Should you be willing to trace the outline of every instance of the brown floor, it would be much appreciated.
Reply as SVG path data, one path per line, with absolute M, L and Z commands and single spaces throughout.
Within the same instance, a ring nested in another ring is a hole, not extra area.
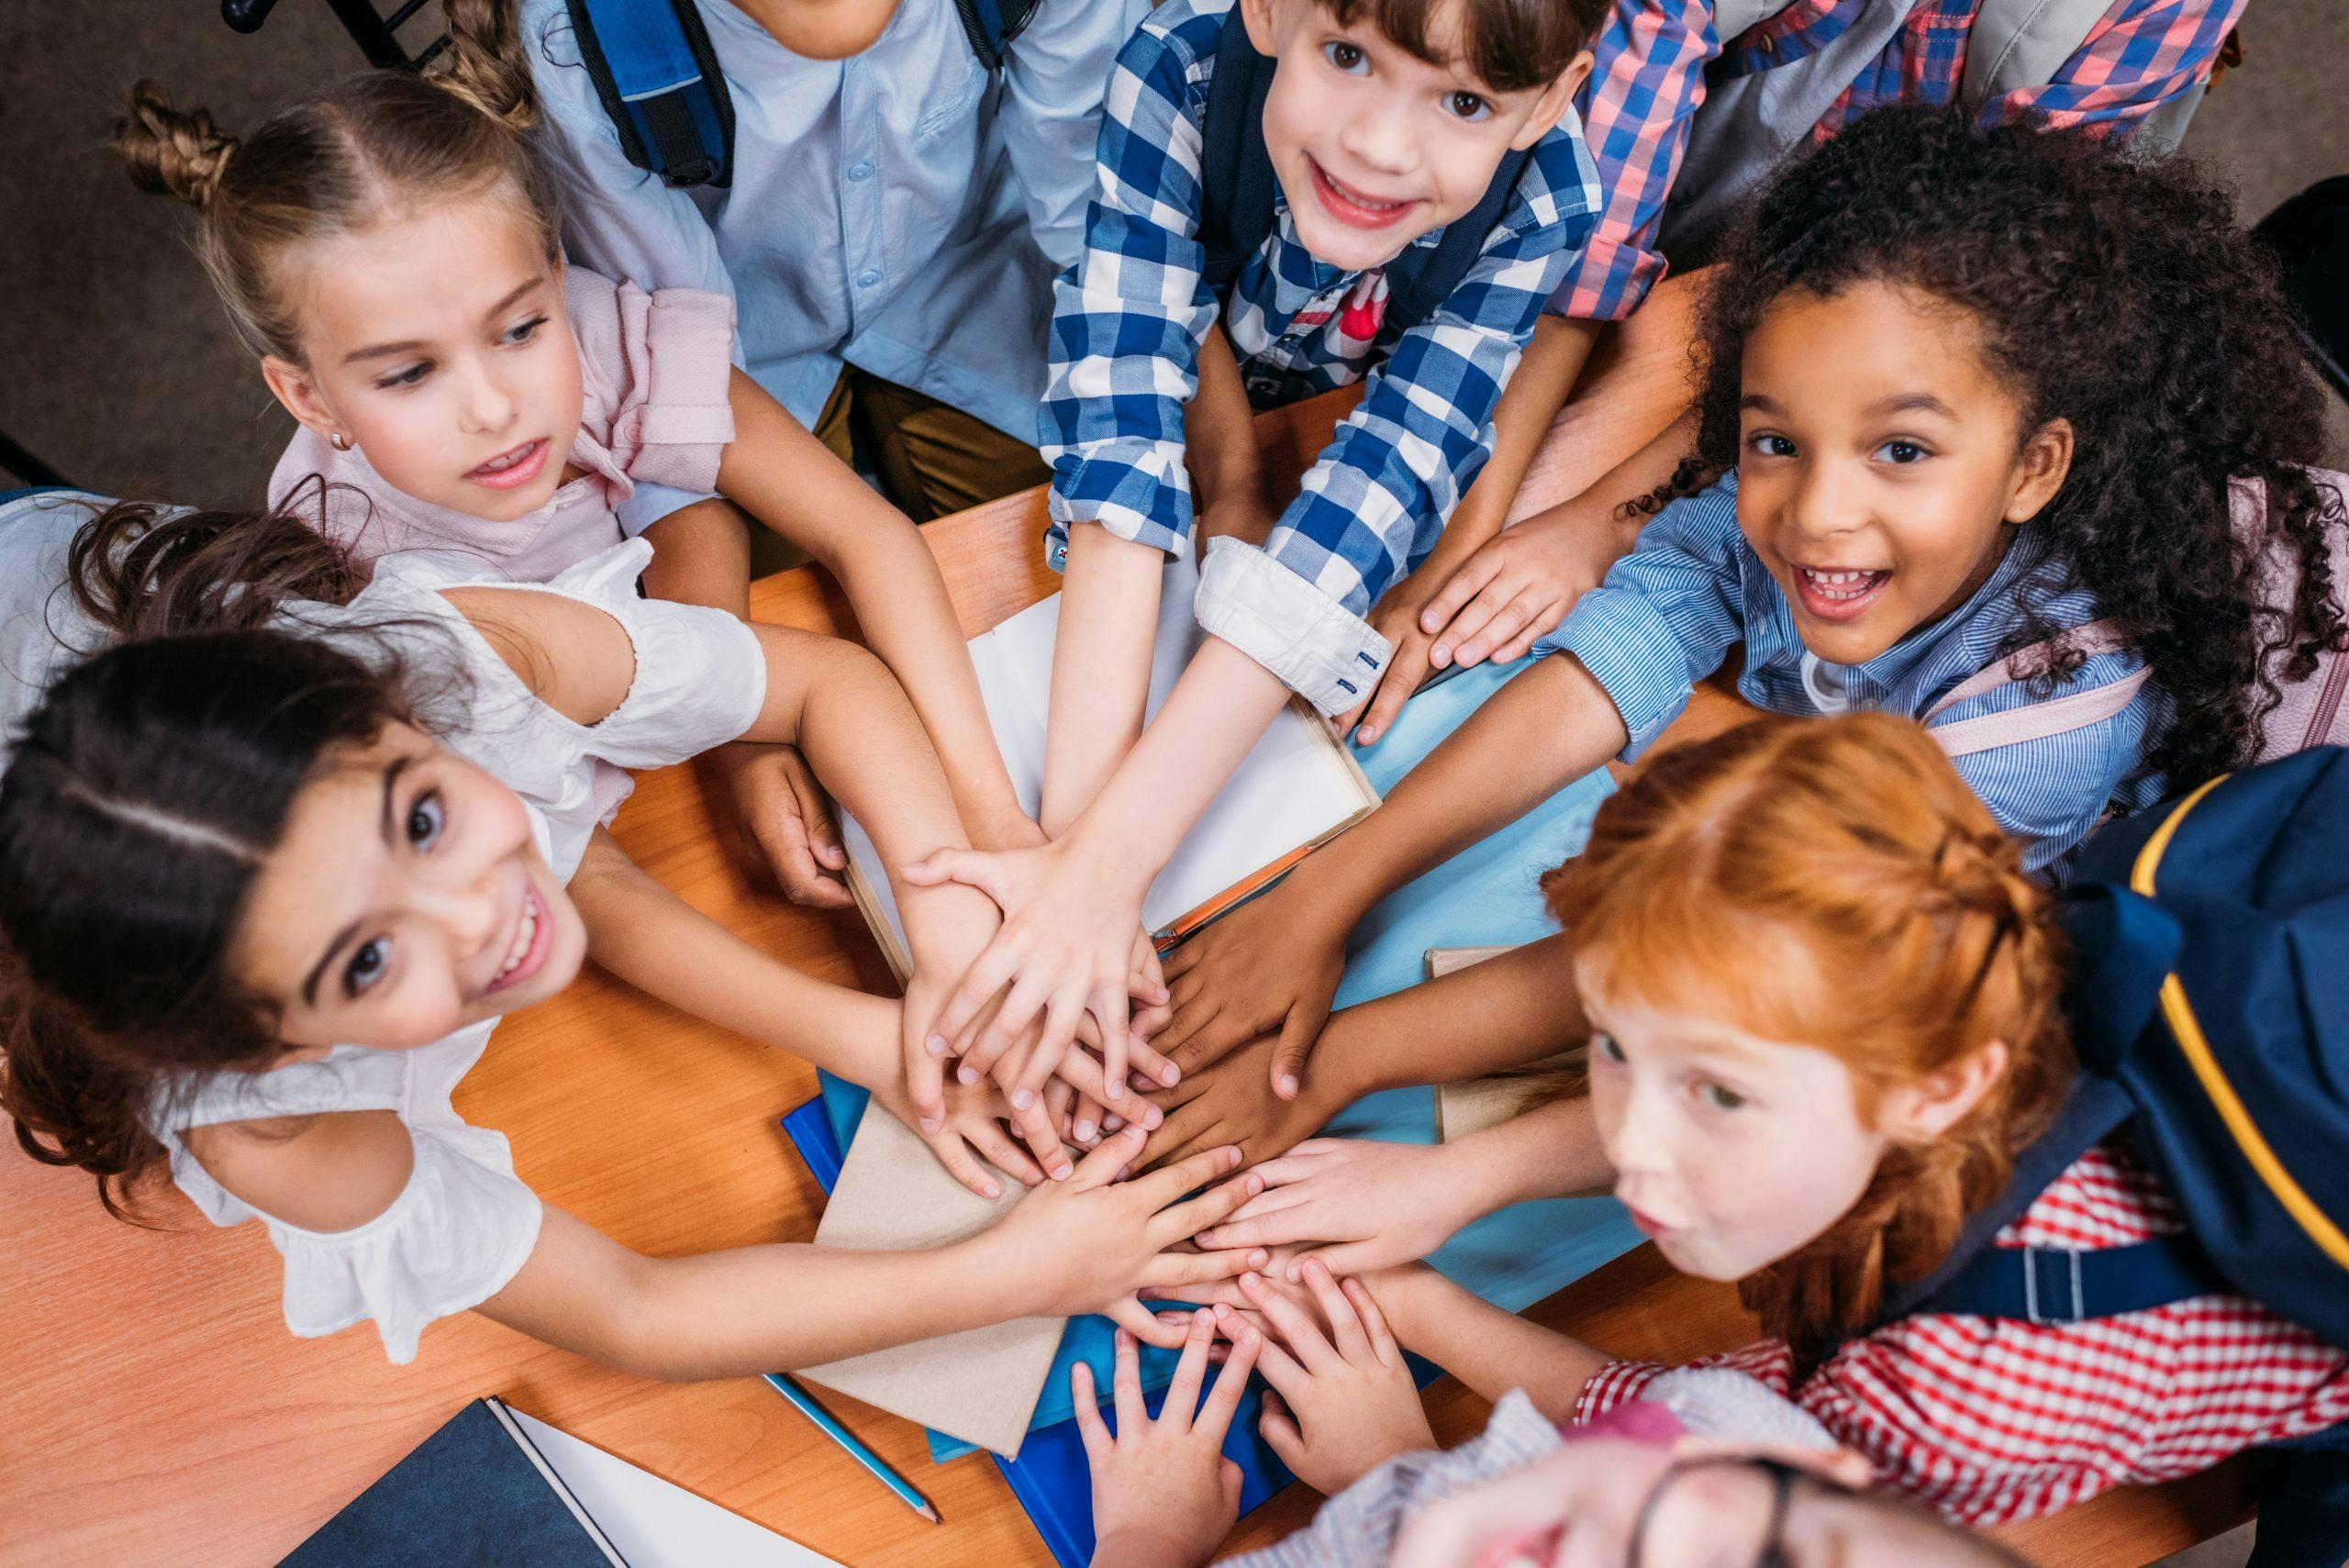
M 232 339 L 185 244 L 192 215 L 169 199 L 134 191 L 106 149 L 107 131 L 132 81 L 151 74 L 185 103 L 208 105 L 230 131 L 306 84 L 364 63 L 320 0 L 284 0 L 260 34 L 238 36 L 222 25 L 215 0 L 6 0 L 0 13 L 0 428 L 75 481 L 108 492 L 197 503 L 240 504 L 255 498 L 290 428 Z M 2339 89 L 2349 50 L 2349 0 L 2253 0 L 2244 31 L 2250 61 L 2207 102 L 2186 144 L 2241 183 L 2243 212 L 2254 217 L 2317 178 L 2349 170 L 2349 96 Z M 2337 421 L 2333 462 L 2349 467 L 2349 417 Z M 437 31 L 437 4 L 407 28 L 418 39 Z

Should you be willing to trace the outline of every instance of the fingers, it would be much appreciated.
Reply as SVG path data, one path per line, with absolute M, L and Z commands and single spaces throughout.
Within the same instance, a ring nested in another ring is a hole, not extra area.
M 1028 1186 L 1039 1185 L 1044 1179 L 1043 1169 L 996 1121 L 989 1119 L 964 1134 L 980 1155 L 1006 1173 Z
M 1096 986 L 1085 1009 L 1102 1029 L 1101 1058 L 1105 1105 L 1119 1105 L 1127 1096 L 1126 1078 L 1130 1058 L 1131 1034 L 1129 1009 L 1130 997 L 1122 985 Z M 1108 1021 L 1111 1013 L 1116 1015 L 1115 1028 Z
M 1397 649 L 1360 723 L 1353 730 L 1353 738 L 1359 747 L 1373 744 L 1388 730 L 1397 717 L 1425 680 L 1430 666 L 1424 652 L 1426 645 L 1416 639 Z
M 1263 1030 L 1248 1020 L 1248 1016 L 1235 1009 L 1223 1009 L 1206 1016 L 1191 1032 L 1179 1040 L 1167 1039 L 1183 1026 L 1179 1016 L 1157 1043 L 1186 1076 L 1217 1062 L 1234 1050 L 1258 1038 Z
M 1131 959 L 1129 983 L 1130 994 L 1135 999 L 1150 1006 L 1162 1005 L 1168 999 L 1163 965 L 1151 932 L 1146 929 L 1138 929 Z
M 1324 1266 L 1315 1262 L 1303 1268 L 1303 1283 L 1312 1295 L 1328 1325 L 1332 1344 L 1344 1360 L 1358 1365 L 1369 1362 L 1375 1356 L 1369 1336 L 1353 1304 Z
M 1012 977 L 1010 988 L 997 1012 L 964 1051 L 958 1074 L 964 1083 L 973 1083 L 992 1071 L 1019 1041 L 1036 1014 L 1050 1006 L 1055 977 L 1047 966 L 1030 964 Z M 1043 1037 L 1025 1059 L 1031 1071 L 1051 1035 L 1049 1014 Z M 973 963 L 972 975 L 975 976 L 995 949 L 993 944 Z M 1019 1082 L 1008 1090 L 1014 1106 L 1023 1106 Z M 963 987 L 956 992 L 955 1001 L 959 1002 L 971 984 L 967 977 Z M 1045 1070 L 1058 1062 L 1057 1051 Z M 1026 1085 L 1032 1097 L 1034 1085 Z
M 1137 1183 L 1138 1195 L 1150 1200 L 1155 1208 L 1163 1208 L 1194 1188 L 1200 1187 L 1217 1176 L 1236 1169 L 1241 1158 L 1238 1146 L 1226 1144 L 1192 1155 L 1148 1175 Z M 1229 1208 L 1216 1215 L 1218 1220 L 1229 1215 Z M 1167 1241 L 1155 1241 L 1152 1245 L 1164 1246 Z
M 1072 1092 L 1067 1096 L 1073 1103 L 1069 1108 L 1071 1138 L 1074 1142 L 1088 1147 L 1097 1140 L 1107 1114 L 1093 1095 Z M 1049 1097 L 1055 1089 L 1067 1089 L 1065 1079 L 1056 1079 L 1044 1087 Z
M 1310 1317 L 1285 1294 L 1252 1273 L 1241 1275 L 1241 1287 L 1255 1309 L 1262 1313 L 1290 1352 L 1307 1372 L 1317 1374 L 1339 1370 L 1343 1364 L 1338 1353 Z M 1272 1368 L 1267 1364 L 1265 1369 L 1269 1377 Z
M 1001 904 L 998 891 L 1003 885 L 1003 878 L 993 853 L 963 849 L 941 848 L 922 860 L 901 869 L 903 878 L 913 885 L 928 887 L 955 882 L 978 888 Z
M 1130 1433 L 1148 1419 L 1141 1385 L 1138 1351 L 1134 1334 L 1121 1330 L 1115 1337 L 1113 1369 L 1113 1389 L 1118 1427 L 1120 1432 Z
M 1391 1368 L 1399 1365 L 1402 1358 L 1399 1346 L 1368 1287 L 1358 1279 L 1348 1278 L 1342 1282 L 1343 1294 L 1355 1308 L 1367 1333 L 1372 1349 L 1382 1363 Z
M 952 1051 L 952 1042 L 960 1039 L 1019 968 L 1024 956 L 1021 945 L 999 931 L 974 961 L 927 1030 L 926 1046 L 932 1053 L 942 1056 Z M 1004 1015 L 999 1009 L 996 1021 L 1000 1022 Z
M 1514 637 L 1549 604 L 1548 591 L 1540 585 L 1529 584 L 1499 609 L 1480 629 L 1459 644 L 1454 656 L 1464 666 L 1478 662 Z
M 833 873 L 844 870 L 848 862 L 832 805 L 802 756 L 796 751 L 785 752 L 785 777 L 797 804 L 807 849 L 817 862 Z
M 1046 1173 L 1054 1181 L 1069 1180 L 1074 1168 L 1062 1137 L 1060 1123 L 1041 1097 L 1025 1108 L 1011 1111 L 1012 1124 Z
M 1129 1334 L 1142 1342 L 1167 1349 L 1176 1348 L 1182 1343 L 1185 1329 L 1161 1321 L 1137 1300 L 1130 1296 L 1103 1308 L 1103 1314 L 1118 1324 Z
M 1326 1013 L 1301 1003 L 1292 1006 L 1283 1024 L 1272 1058 L 1270 1076 L 1273 1092 L 1283 1100 L 1294 1100 L 1300 1091 L 1302 1072 L 1312 1051 Z
M 1293 1282 L 1302 1283 L 1304 1264 L 1309 1260 L 1319 1261 L 1335 1277 L 1345 1278 L 1362 1274 L 1399 1262 L 1389 1244 L 1375 1237 L 1314 1249 L 1288 1261 L 1284 1276 Z
M 945 1114 L 943 1088 L 945 1061 L 941 1040 L 930 1037 L 908 1007 L 902 1020 L 908 1097 L 919 1129 L 926 1135 L 942 1129 Z
M 1152 1040 L 1142 1037 L 1138 1018 L 1136 1037 L 1130 1042 L 1130 1071 L 1134 1076 L 1152 1080 L 1160 1085 L 1172 1087 L 1182 1077 L 1179 1067 L 1160 1051 Z
M 1500 553 L 1479 547 L 1426 605 L 1419 618 L 1419 629 L 1439 639 L 1431 651 L 1431 662 L 1440 669 L 1449 662 L 1442 636 L 1464 608 L 1468 606 L 1500 570 L 1504 560 Z
M 1209 1251 L 1166 1250 L 1155 1255 L 1144 1266 L 1141 1283 L 1153 1292 L 1153 1298 L 1197 1302 L 1196 1293 L 1209 1290 L 1219 1282 L 1269 1264 L 1270 1254 L 1262 1251 Z M 1235 1299 L 1252 1307 L 1253 1302 L 1243 1296 Z
M 1177 1103 L 1156 1130 L 1150 1133 L 1139 1164 L 1148 1171 L 1166 1162 L 1186 1158 L 1198 1150 L 1210 1145 L 1222 1128 L 1222 1120 L 1206 1101 L 1186 1104 Z
M 942 1132 L 926 1140 L 941 1162 L 958 1182 L 983 1198 L 993 1199 L 999 1197 L 1003 1190 L 1000 1182 L 984 1169 L 969 1150 L 963 1136 L 957 1132 Z
M 1556 628 L 1575 602 L 1575 595 L 1553 598 L 1530 617 L 1516 633 L 1499 644 L 1492 654 L 1493 662 L 1506 663 L 1523 658 L 1531 652 L 1534 643 Z
M 1475 662 L 1465 656 L 1464 647 L 1518 593 L 1522 585 L 1513 573 L 1503 578 L 1497 571 L 1493 579 L 1488 579 L 1474 599 L 1465 605 L 1453 618 L 1450 625 L 1439 634 L 1431 653 L 1431 662 L 1440 668 L 1454 663 L 1465 666 Z
M 1301 1432 L 1285 1406 L 1276 1404 L 1276 1396 L 1267 1395 L 1258 1425 L 1259 1432 L 1279 1459 L 1294 1472 L 1304 1462 L 1304 1445 Z
M 1073 1190 L 1086 1190 L 1109 1184 L 1117 1180 L 1126 1166 L 1133 1162 L 1141 1152 L 1145 1136 L 1141 1129 L 1130 1126 L 1107 1139 L 1077 1162 L 1069 1180 Z
M 1316 1228 L 1311 1222 L 1311 1211 L 1301 1198 L 1281 1209 L 1234 1219 L 1198 1233 L 1197 1240 L 1201 1247 L 1209 1249 L 1269 1248 L 1326 1239 L 1313 1234 Z
M 1164 1113 L 1154 1102 L 1133 1095 L 1127 1096 L 1117 1112 L 1110 1112 L 1103 1101 L 1100 1061 L 1084 1050 L 1071 1050 L 1055 1068 L 1056 1082 L 1089 1102 L 1099 1118 L 1097 1130 L 1106 1133 L 1127 1122 L 1138 1123 L 1146 1129 L 1154 1129 L 1163 1120 Z
M 1262 1190 L 1262 1180 L 1252 1173 L 1166 1209 L 1153 1218 L 1145 1234 L 1161 1247 L 1193 1239 L 1198 1231 L 1227 1218 L 1234 1209 Z M 1154 1173 L 1144 1180 L 1157 1181 L 1160 1173 Z
M 1162 1408 L 1161 1420 L 1179 1420 L 1180 1429 L 1188 1428 L 1197 1408 L 1208 1362 L 1208 1347 L 1214 1335 L 1212 1316 L 1195 1312 L 1188 1318 L 1183 1349 L 1171 1379 Z
M 1219 1443 L 1230 1427 L 1263 1344 L 1263 1334 L 1244 1322 L 1237 1326 L 1230 1339 L 1232 1350 L 1193 1421 L 1194 1429 L 1211 1435 Z M 1194 1315 L 1194 1327 L 1204 1323 L 1211 1339 L 1217 1329 L 1213 1313 L 1202 1312 Z
M 1089 1465 L 1097 1473 L 1106 1462 L 1113 1440 L 1099 1410 L 1097 1395 L 1089 1363 L 1080 1361 L 1071 1368 L 1070 1382 L 1072 1403 Z

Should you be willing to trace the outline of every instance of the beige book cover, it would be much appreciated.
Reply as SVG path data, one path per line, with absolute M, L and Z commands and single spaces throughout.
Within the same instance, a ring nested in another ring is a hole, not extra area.
M 1292 699 L 1255 744 L 1186 837 L 1146 894 L 1142 917 L 1165 949 L 1286 872 L 1312 849 L 1355 823 L 1380 800 L 1351 751 L 1303 699 Z M 1008 618 L 969 643 L 989 722 L 1023 809 L 1033 817 L 1039 808 L 1044 772 L 1047 707 L 1060 602 L 1057 594 Z M 1197 573 L 1186 553 L 1169 562 L 1163 581 L 1147 713 L 1154 714 L 1203 639 L 1192 608 Z M 849 886 L 901 985 L 910 972 L 893 891 L 872 840 L 852 818 L 843 818 Z
M 1054 1361 L 1066 1319 L 1030 1317 L 800 1370 L 804 1379 L 1004 1455 L 1017 1454 Z M 991 1228 L 1026 1189 L 1014 1182 L 997 1201 L 981 1198 L 950 1176 L 918 1134 L 876 1106 L 867 1106 L 814 1240 L 822 1244 L 865 1250 L 908 1250 L 941 1246 Z
M 1560 1066 L 1574 1064 L 1584 1057 L 1587 1049 L 1579 1047 L 1556 1056 L 1494 1075 L 1437 1085 L 1433 1091 L 1437 1141 L 1453 1141 L 1516 1117 L 1530 1080 Z M 1506 946 L 1430 949 L 1423 956 L 1427 977 L 1434 979 L 1514 950 Z

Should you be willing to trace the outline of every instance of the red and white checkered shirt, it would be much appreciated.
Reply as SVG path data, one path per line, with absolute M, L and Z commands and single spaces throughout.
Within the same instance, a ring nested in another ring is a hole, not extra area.
M 1797 1386 L 1787 1345 L 1773 1340 L 1697 1363 L 1737 1368 L 1787 1395 L 1870 1462 L 1880 1485 L 1932 1507 L 1956 1523 L 1980 1528 L 2053 1512 L 2121 1485 L 2158 1483 L 2199 1472 L 2252 1445 L 2293 1438 L 2349 1418 L 2349 1355 L 2245 1298 L 2212 1296 L 2069 1326 L 1941 1314 L 1905 1318 L 1848 1343 Z M 2093 1251 L 2126 1245 L 2184 1228 L 2180 1216 L 2152 1173 L 2110 1143 L 2076 1161 L 1995 1242 L 2002 1247 L 2053 1246 Z M 1636 1396 L 1665 1367 L 1621 1361 L 1602 1369 L 1583 1390 L 1574 1417 L 1585 1421 Z

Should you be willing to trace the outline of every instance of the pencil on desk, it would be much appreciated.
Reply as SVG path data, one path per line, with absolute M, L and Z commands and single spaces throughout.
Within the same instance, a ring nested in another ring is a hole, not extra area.
M 874 1475 L 911 1508 L 933 1524 L 941 1522 L 939 1514 L 928 1499 L 871 1450 L 798 1385 L 784 1373 L 769 1373 L 763 1374 L 766 1382 L 856 1461 Z

